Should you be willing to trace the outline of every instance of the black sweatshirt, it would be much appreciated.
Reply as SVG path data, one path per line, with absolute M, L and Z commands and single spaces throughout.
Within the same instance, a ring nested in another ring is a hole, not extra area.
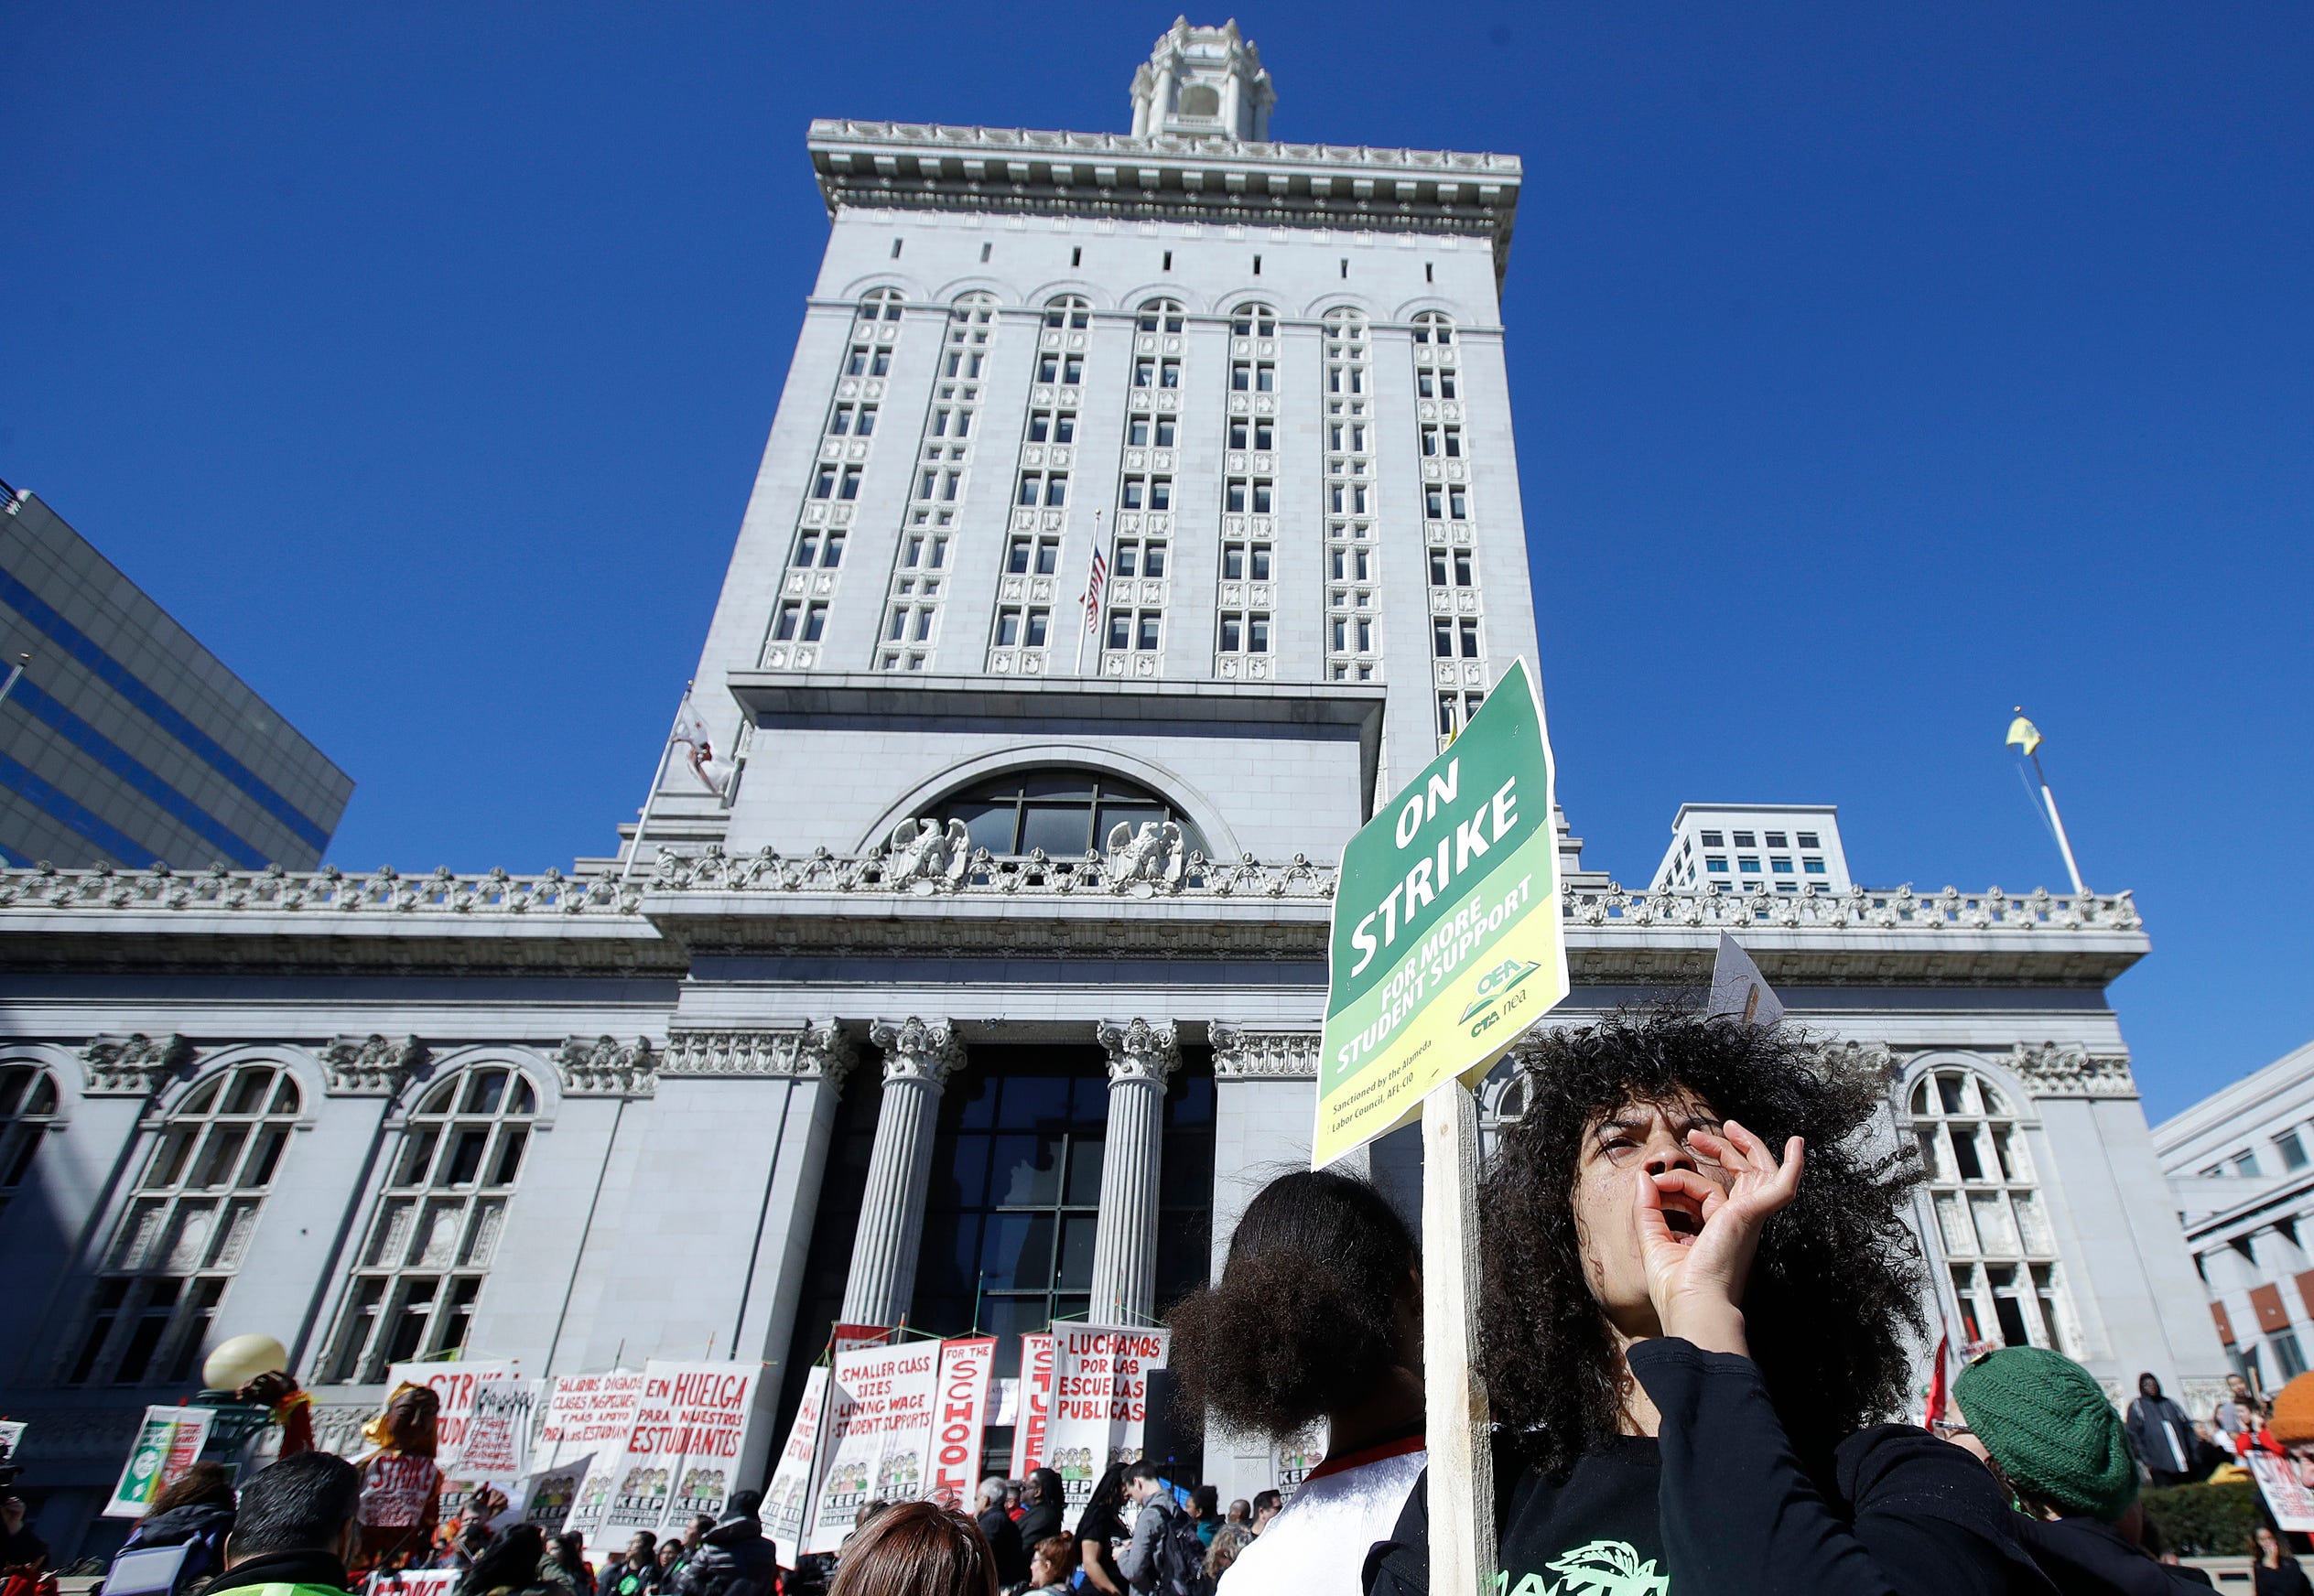
M 1585 1454 L 1562 1483 L 1523 1470 L 1504 1485 L 1507 1457 L 1498 1449 L 1498 1531 L 1501 1596 L 1610 1591 L 1635 1596 L 1997 1596 L 2049 1591 L 2047 1582 L 2009 1532 L 2010 1513 L 1989 1472 L 1973 1457 L 1915 1427 L 1883 1425 L 1854 1434 L 1838 1448 L 1830 1500 L 1800 1466 L 1750 1359 L 1704 1352 L 1681 1340 L 1658 1337 L 1629 1348 L 1628 1364 L 1662 1417 L 1658 1439 L 1621 1438 Z M 1408 1596 L 1429 1590 L 1425 1472 L 1388 1542 L 1377 1544 L 1367 1564 L 1369 1596 Z

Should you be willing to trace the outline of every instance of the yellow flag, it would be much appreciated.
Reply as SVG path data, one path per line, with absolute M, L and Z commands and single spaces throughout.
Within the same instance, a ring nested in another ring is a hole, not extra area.
M 2006 734 L 2006 745 L 2018 747 L 2028 756 L 2033 755 L 2043 737 L 2031 721 L 2019 714 L 2013 721 Z

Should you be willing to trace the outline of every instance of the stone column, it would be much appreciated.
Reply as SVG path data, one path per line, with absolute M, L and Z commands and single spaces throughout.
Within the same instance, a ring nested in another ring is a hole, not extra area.
M 1091 1323 L 1144 1323 L 1152 1318 L 1164 1094 L 1179 1061 L 1174 1024 L 1136 1019 L 1125 1023 L 1103 1022 L 1097 1033 L 1108 1056 L 1109 1096 L 1098 1224 L 1093 1264 L 1088 1319 Z
M 895 1325 L 911 1302 L 920 1245 L 938 1103 L 947 1077 L 963 1063 L 964 1051 L 947 1020 L 926 1021 L 912 1017 L 901 1022 L 879 1021 L 870 1028 L 870 1039 L 884 1053 L 883 1089 L 860 1216 L 842 1306 L 843 1319 L 849 1323 Z

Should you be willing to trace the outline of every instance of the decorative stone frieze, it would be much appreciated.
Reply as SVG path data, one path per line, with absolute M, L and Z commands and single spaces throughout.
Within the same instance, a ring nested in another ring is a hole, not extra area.
M 728 1077 L 819 1079 L 838 1086 L 857 1060 L 853 1041 L 831 1019 L 792 1028 L 736 1030 L 679 1030 L 672 1032 L 655 1072 L 661 1079 L 687 1077 Z
M 392 1039 L 374 1032 L 364 1039 L 341 1035 L 319 1050 L 325 1074 L 327 1095 L 393 1097 L 431 1055 L 424 1043 L 413 1034 Z
M 428 875 L 405 876 L 386 866 L 369 875 L 349 875 L 332 867 L 307 873 L 271 867 L 260 871 L 231 871 L 218 866 L 196 874 L 178 874 L 158 864 L 146 872 L 120 872 L 107 867 L 74 871 L 52 867 L 0 870 L 0 909 L 217 911 L 384 911 L 401 914 L 496 915 L 535 913 L 632 915 L 639 903 L 642 887 L 604 878 L 571 879 L 552 868 L 537 876 L 517 876 L 501 868 L 470 876 L 439 868 Z
M 151 1097 L 170 1076 L 182 1071 L 193 1061 L 194 1045 L 183 1035 L 172 1034 L 159 1041 L 140 1033 L 124 1037 L 100 1037 L 81 1049 L 84 1095 Z
M 571 1039 L 557 1053 L 556 1062 L 566 1096 L 648 1097 L 654 1095 L 656 1071 L 649 1040 L 641 1038 L 623 1043 L 607 1035 L 591 1040 Z
M 1128 1081 L 1148 1082 L 1163 1088 L 1179 1063 L 1176 1027 L 1172 1021 L 1152 1022 L 1136 1018 L 1121 1024 L 1112 1021 L 1102 1022 L 1098 1029 L 1097 1037 L 1108 1054 L 1108 1074 L 1112 1084 Z
M 1893 1082 L 1902 1071 L 1904 1063 L 1887 1044 L 1878 1041 L 1862 1042 L 1852 1039 L 1823 1045 L 1822 1051 L 1830 1061 L 1840 1066 L 1869 1069 L 1884 1080 Z
M 1316 1079 L 1321 1037 L 1318 1031 L 1249 1030 L 1218 1021 L 1207 1027 L 1213 1049 L 1214 1071 L 1216 1080 Z
M 2137 1092 L 2127 1056 L 2093 1054 L 2082 1044 L 2049 1041 L 2038 1044 L 2015 1044 L 2010 1065 L 2034 1097 L 2136 1097 Z
M 929 1021 L 912 1017 L 897 1022 L 879 1019 L 870 1027 L 870 1041 L 884 1053 L 882 1076 L 887 1084 L 901 1081 L 922 1082 L 938 1087 L 964 1062 L 965 1050 L 950 1021 L 943 1019 Z

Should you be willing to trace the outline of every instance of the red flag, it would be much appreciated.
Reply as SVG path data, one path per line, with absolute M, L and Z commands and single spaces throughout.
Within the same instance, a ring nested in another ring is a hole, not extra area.
M 1931 1429 L 1945 1417 L 1949 1402 L 1947 1373 L 1949 1341 L 1949 1333 L 1941 1335 L 1936 1351 L 1931 1384 L 1927 1396 L 1923 1427 Z

